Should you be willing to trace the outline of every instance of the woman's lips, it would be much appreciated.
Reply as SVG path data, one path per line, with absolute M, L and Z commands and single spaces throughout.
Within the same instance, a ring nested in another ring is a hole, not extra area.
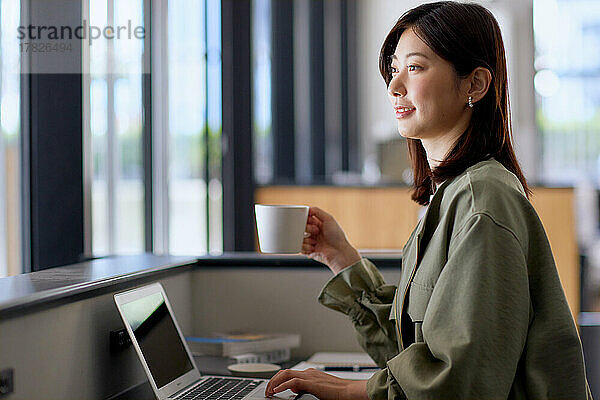
M 396 118 L 398 119 L 405 118 L 413 113 L 417 109 L 414 107 L 394 107 L 395 113 Z

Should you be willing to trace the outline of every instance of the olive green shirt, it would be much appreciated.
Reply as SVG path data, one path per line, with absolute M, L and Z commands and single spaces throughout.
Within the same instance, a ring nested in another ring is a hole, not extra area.
M 587 385 L 581 343 L 559 279 L 547 237 L 537 214 L 528 200 L 517 177 L 492 158 L 473 165 L 460 175 L 441 184 L 403 250 L 401 279 L 398 286 L 386 285 L 379 271 L 366 258 L 344 269 L 327 283 L 318 299 L 323 305 L 348 315 L 355 327 L 359 343 L 381 368 L 366 384 L 370 400 L 391 399 L 592 399 Z

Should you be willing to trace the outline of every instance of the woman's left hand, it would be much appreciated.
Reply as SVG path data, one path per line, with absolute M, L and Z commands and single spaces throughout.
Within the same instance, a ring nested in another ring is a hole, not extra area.
M 312 394 L 321 400 L 369 400 L 366 390 L 366 380 L 349 380 L 339 378 L 316 369 L 311 368 L 304 371 L 297 371 L 288 369 L 279 371 L 268 383 L 265 392 L 265 396 L 272 396 L 275 394 L 289 389 L 296 393 L 308 393 Z

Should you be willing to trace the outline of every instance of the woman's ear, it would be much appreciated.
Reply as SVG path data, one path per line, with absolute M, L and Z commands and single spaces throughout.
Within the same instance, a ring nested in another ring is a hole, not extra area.
M 491 83 L 492 79 L 491 72 L 487 69 L 482 67 L 478 67 L 473 70 L 468 79 L 469 85 L 467 93 L 467 97 L 472 97 L 472 103 L 475 103 L 483 98 L 487 92 Z

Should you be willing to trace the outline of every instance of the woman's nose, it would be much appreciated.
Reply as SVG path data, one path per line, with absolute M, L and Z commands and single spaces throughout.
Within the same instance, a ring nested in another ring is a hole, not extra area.
M 395 97 L 402 97 L 406 95 L 406 90 L 405 86 L 401 83 L 398 76 L 392 78 L 388 87 L 388 92 L 390 96 Z

